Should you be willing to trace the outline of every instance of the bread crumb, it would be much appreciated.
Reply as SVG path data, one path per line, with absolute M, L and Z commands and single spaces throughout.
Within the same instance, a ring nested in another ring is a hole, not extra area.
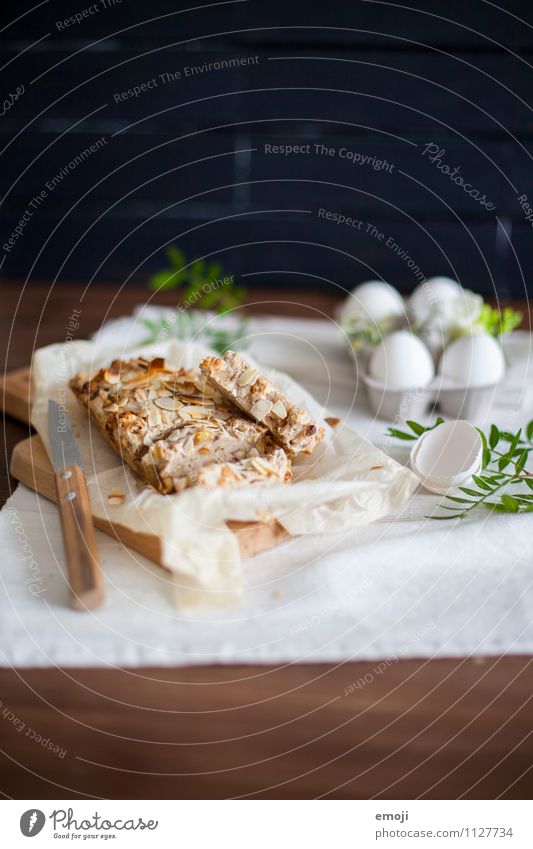
M 120 491 L 114 490 L 109 493 L 107 497 L 110 505 L 114 506 L 118 506 L 124 503 L 125 499 L 125 495 Z

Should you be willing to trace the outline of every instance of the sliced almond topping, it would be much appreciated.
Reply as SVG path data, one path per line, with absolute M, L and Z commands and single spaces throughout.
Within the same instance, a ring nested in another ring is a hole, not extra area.
M 205 429 L 197 430 L 194 436 L 194 444 L 197 445 L 202 442 L 209 441 L 213 439 L 213 431 L 209 431 Z
M 193 396 L 182 394 L 180 394 L 180 399 L 185 403 L 196 406 L 214 406 L 214 402 L 210 399 L 199 396 Z
M 242 372 L 237 381 L 238 385 L 242 387 L 248 385 L 254 381 L 257 375 L 256 371 L 253 367 L 249 366 Z
M 216 400 L 220 400 L 222 396 L 220 395 L 219 391 L 215 388 L 206 383 L 203 385 L 202 390 L 203 394 L 207 397 Z
M 173 491 L 174 486 L 173 479 L 169 477 L 164 477 L 162 480 L 162 485 L 165 493 L 169 493 Z
M 181 380 L 173 384 L 166 383 L 167 388 L 174 393 L 196 395 L 199 391 L 198 387 L 193 383 L 191 383 L 189 379 L 185 381 Z
M 262 399 L 255 402 L 252 407 L 252 416 L 256 418 L 259 421 L 261 421 L 271 412 L 273 405 L 271 401 L 267 399 Z
M 242 479 L 239 473 L 235 468 L 228 464 L 221 467 L 221 476 L 222 480 L 234 480 L 239 481 Z
M 167 436 L 167 441 L 172 442 L 176 442 L 183 438 L 183 434 L 182 430 L 178 429 L 169 434 L 168 438 Z
M 174 412 L 179 410 L 182 405 L 178 398 L 170 397 L 159 397 L 154 400 L 154 404 L 158 406 L 161 409 Z
M 287 416 L 287 411 L 284 405 L 280 399 L 272 406 L 272 412 L 280 418 L 285 419 Z
M 256 470 L 262 474 L 274 474 L 273 468 L 267 463 L 259 458 L 252 458 L 251 464 Z
M 173 393 L 169 389 L 162 387 L 161 387 L 156 390 L 156 397 L 173 397 Z
M 185 370 L 181 372 L 175 372 L 172 376 L 172 381 L 182 383 L 190 382 L 194 379 L 194 375 L 192 371 Z M 167 386 L 171 381 L 167 379 Z
M 105 406 L 105 411 L 108 413 L 112 413 L 117 412 L 119 408 L 117 403 L 110 403 Z
M 182 408 L 178 410 L 178 414 L 181 419 L 185 421 L 187 421 L 191 419 L 191 415 L 185 407 L 182 407 Z
M 161 422 L 161 415 L 159 411 L 155 405 L 152 405 L 149 410 L 147 418 L 148 425 L 151 427 L 157 427 Z
M 106 369 L 103 376 L 105 381 L 110 384 L 118 384 L 120 381 L 120 374 L 109 369 Z
M 196 419 L 202 419 L 207 417 L 210 415 L 211 411 L 203 407 L 190 405 L 192 406 L 185 406 L 181 408 L 180 413 L 183 411 L 189 414 L 190 417 Z
M 148 385 L 145 373 L 131 372 L 127 372 L 122 374 L 122 383 L 127 384 L 130 389 L 138 387 L 146 388 Z

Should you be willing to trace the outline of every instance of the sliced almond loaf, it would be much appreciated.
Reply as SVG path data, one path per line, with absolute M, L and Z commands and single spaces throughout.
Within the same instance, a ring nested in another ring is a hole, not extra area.
M 156 441 L 141 458 L 142 477 L 163 493 L 178 492 L 195 483 L 202 468 L 207 465 L 237 461 L 246 458 L 252 449 L 257 446 L 265 432 L 264 428 L 239 416 L 234 416 L 223 422 L 213 417 L 208 420 L 192 421 L 172 431 L 166 438 Z
M 250 366 L 240 354 L 228 350 L 223 357 L 206 357 L 200 364 L 200 370 L 214 388 L 257 422 L 266 426 L 274 439 L 292 457 L 301 454 L 311 454 L 324 435 L 324 430 L 316 425 L 306 411 L 292 403 L 271 381 L 260 375 L 254 367 Z
M 139 358 L 130 361 L 117 360 L 90 379 L 83 375 L 76 375 L 70 382 L 71 390 L 87 408 L 106 439 L 141 479 L 164 493 L 178 492 L 196 482 L 199 472 L 204 466 L 245 460 L 252 449 L 264 455 L 266 428 L 244 417 L 215 390 L 205 380 L 199 372 L 167 369 L 162 358 L 151 360 Z

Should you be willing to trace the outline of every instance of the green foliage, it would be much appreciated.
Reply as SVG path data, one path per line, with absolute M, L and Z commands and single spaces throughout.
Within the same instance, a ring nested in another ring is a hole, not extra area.
M 432 430 L 444 423 L 444 419 L 438 417 L 433 425 L 426 427 L 410 420 L 406 420 L 406 424 L 413 433 L 403 431 L 393 428 L 389 428 L 386 435 L 396 438 L 413 441 L 419 438 L 424 433 Z
M 142 324 L 146 327 L 148 334 L 141 344 L 146 345 L 160 343 L 171 337 L 201 342 L 221 355 L 228 349 L 241 350 L 247 347 L 248 319 L 242 318 L 233 322 L 230 326 L 224 325 L 226 317 L 222 316 L 206 324 L 204 317 L 199 312 L 178 309 L 173 319 L 161 317 L 155 320 L 147 319 L 142 319 Z
M 245 287 L 235 285 L 230 277 L 225 278 L 222 265 L 218 263 L 208 263 L 201 259 L 188 263 L 183 252 L 175 246 L 169 246 L 166 251 L 169 266 L 154 273 L 149 280 L 149 287 L 156 291 L 166 291 L 181 288 L 183 306 L 199 309 L 210 309 L 220 313 L 226 312 L 240 306 L 246 294 Z
M 520 325 L 522 318 L 522 314 L 514 310 L 510 307 L 505 307 L 502 311 L 493 308 L 489 305 L 485 303 L 482 307 L 477 323 L 479 327 L 496 337 L 510 332 Z
M 142 344 L 152 344 L 173 336 L 180 339 L 198 339 L 221 354 L 229 348 L 243 348 L 248 322 L 245 318 L 226 321 L 223 314 L 231 312 L 241 305 L 246 295 L 246 287 L 235 285 L 232 276 L 224 276 L 223 266 L 218 263 L 208 263 L 201 259 L 188 263 L 182 250 L 171 244 L 166 251 L 168 266 L 156 272 L 149 279 L 149 287 L 156 291 L 180 290 L 181 302 L 173 319 L 162 318 L 155 320 L 144 319 L 143 323 L 149 334 Z M 207 323 L 203 317 L 198 315 L 197 310 L 211 310 L 222 317 Z
M 512 513 L 533 512 L 533 474 L 526 470 L 530 452 L 533 451 L 533 419 L 527 426 L 513 434 L 506 431 L 500 431 L 496 425 L 491 425 L 488 436 L 478 428 L 483 443 L 483 474 L 473 475 L 472 482 L 478 488 L 466 487 L 457 487 L 457 495 L 447 495 L 437 509 L 449 511 L 446 515 L 434 514 L 426 518 L 441 520 L 465 518 L 475 509 L 481 506 L 495 512 Z M 411 421 L 405 422 L 411 432 L 402 431 L 392 428 L 388 428 L 388 435 L 404 440 L 416 440 L 424 433 L 433 429 L 444 422 L 440 417 L 432 426 L 426 427 Z M 509 487 L 520 486 L 520 490 L 509 493 Z
M 342 328 L 346 334 L 353 348 L 356 352 L 367 346 L 372 347 L 377 346 L 388 333 L 392 332 L 395 326 L 396 319 L 392 318 L 386 318 L 378 322 L 374 322 L 363 316 L 355 316 L 348 319 L 343 323 Z

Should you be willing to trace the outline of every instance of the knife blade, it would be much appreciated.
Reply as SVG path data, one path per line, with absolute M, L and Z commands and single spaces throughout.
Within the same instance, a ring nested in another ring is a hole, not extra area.
M 95 536 L 85 475 L 79 448 L 68 413 L 64 407 L 50 399 L 48 410 L 48 423 L 52 462 L 55 473 L 55 480 L 70 587 L 71 605 L 75 610 L 86 610 L 98 607 L 104 601 L 104 589 Z

